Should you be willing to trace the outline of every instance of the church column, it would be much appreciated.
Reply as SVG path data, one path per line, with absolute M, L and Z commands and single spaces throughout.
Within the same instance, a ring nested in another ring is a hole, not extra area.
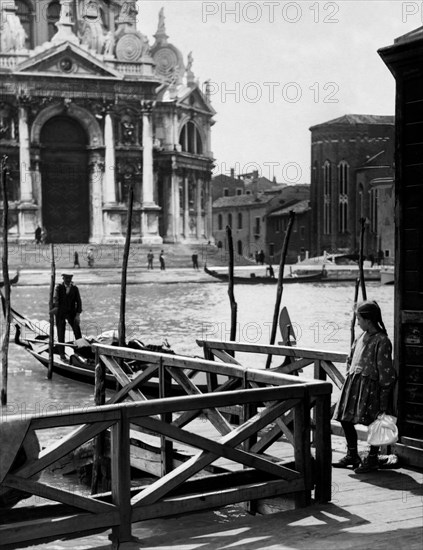
M 105 117 L 104 137 L 105 145 L 105 162 L 104 185 L 104 190 L 103 199 L 105 203 L 116 203 L 115 171 L 115 146 L 114 137 L 113 122 L 111 114 L 107 113 Z
M 152 114 L 156 102 L 145 100 L 141 100 L 142 124 L 142 145 L 143 149 L 142 186 L 142 205 L 141 220 L 142 242 L 146 244 L 159 244 L 163 242 L 162 238 L 159 234 L 159 215 L 160 207 L 154 202 L 154 185 L 153 162 L 153 137 Z
M 30 166 L 30 151 L 29 138 L 28 117 L 27 108 L 24 106 L 19 106 L 19 140 L 20 154 L 19 158 L 20 162 L 20 192 L 21 202 L 33 202 L 32 185 L 32 180 Z
M 172 177 L 172 198 L 173 228 L 173 234 L 175 242 L 179 242 L 181 233 L 180 226 L 180 197 L 179 193 L 180 187 L 180 176 L 173 169 L 171 179 Z
M 205 193 L 206 193 L 204 202 L 205 208 L 205 228 L 206 238 L 211 241 L 212 237 L 212 198 L 211 181 L 207 175 L 204 183 Z
M 183 205 L 184 211 L 184 235 L 186 240 L 189 236 L 190 235 L 189 220 L 189 179 L 187 175 L 184 175 L 183 181 L 184 185 L 183 187 L 184 191 L 184 207 Z
M 201 196 L 203 191 L 202 186 L 202 179 L 198 177 L 196 183 L 196 235 L 198 239 L 201 239 L 203 231 L 202 230 L 202 211 L 201 204 L 202 206 Z
M 102 189 L 103 177 L 105 165 L 99 152 L 92 152 L 89 160 L 90 174 L 90 181 L 89 179 L 91 201 L 90 210 L 90 242 L 101 243 L 104 235 L 103 224 L 102 199 Z
M 41 181 L 40 160 L 40 156 L 38 151 L 34 156 L 33 160 L 32 181 L 33 193 L 34 199 L 40 210 L 41 209 L 42 199 Z
M 143 109 L 142 116 L 142 134 L 143 156 L 143 187 L 142 191 L 143 197 L 143 203 L 146 205 L 154 204 L 153 187 L 153 136 L 151 118 L 151 114 L 152 108 L 148 108 L 148 107 Z
M 165 238 L 166 242 L 174 243 L 179 241 L 179 221 L 180 215 L 179 200 L 179 190 L 180 180 L 178 172 L 176 157 L 172 156 L 171 166 L 170 170 L 164 171 L 163 179 L 166 183 L 166 222 L 165 220 L 166 228 Z
M 173 149 L 176 150 L 178 145 L 179 145 L 179 132 L 178 115 L 176 111 L 173 116 L 173 127 L 172 125 L 173 133 Z

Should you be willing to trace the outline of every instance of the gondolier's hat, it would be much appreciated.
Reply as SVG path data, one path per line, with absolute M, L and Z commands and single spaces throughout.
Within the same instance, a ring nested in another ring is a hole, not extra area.
M 73 278 L 73 274 L 66 273 L 62 273 L 62 277 Z

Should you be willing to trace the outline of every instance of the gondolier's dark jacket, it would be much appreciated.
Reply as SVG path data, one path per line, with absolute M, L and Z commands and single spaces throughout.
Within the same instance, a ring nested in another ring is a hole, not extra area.
M 77 287 L 71 283 L 69 293 L 66 293 L 66 287 L 63 283 L 57 285 L 55 289 L 53 300 L 53 308 L 57 308 L 57 315 L 61 315 L 81 313 L 82 311 L 82 304 L 79 291 Z

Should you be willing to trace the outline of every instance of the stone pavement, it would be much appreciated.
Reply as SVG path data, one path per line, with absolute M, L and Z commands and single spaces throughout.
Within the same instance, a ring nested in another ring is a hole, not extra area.
M 142 284 L 209 283 L 219 283 L 218 280 L 205 273 L 202 267 L 197 271 L 190 267 L 188 268 L 170 268 L 163 271 L 159 269 L 148 270 L 145 268 L 129 268 L 127 272 L 127 285 Z M 56 280 L 61 281 L 61 272 L 72 272 L 74 276 L 73 280 L 76 285 L 88 285 L 121 284 L 121 268 L 106 267 L 98 268 L 84 268 L 77 269 L 61 268 L 56 269 Z M 51 274 L 50 269 L 42 268 L 25 268 L 20 270 L 19 277 L 18 286 L 45 286 L 50 284 Z M 241 266 L 236 268 L 238 273 L 248 273 L 253 272 L 257 275 L 265 275 L 265 266 Z M 217 268 L 223 272 L 227 269 L 221 266 Z M 10 277 L 14 276 L 13 270 Z
M 190 268 L 185 269 L 181 268 L 173 269 L 168 269 L 164 271 L 157 269 L 148 271 L 145 269 L 136 269 L 132 268 L 127 271 L 127 285 L 156 283 L 163 284 L 188 283 L 218 283 L 219 281 L 206 274 L 202 269 L 197 271 Z M 56 269 L 56 281 L 61 282 L 61 272 L 70 272 L 74 275 L 73 280 L 76 285 L 103 285 L 108 284 L 121 285 L 121 269 L 107 268 L 92 269 L 84 268 L 79 269 Z M 24 269 L 20 271 L 18 286 L 45 286 L 50 284 L 51 272 L 46 269 Z

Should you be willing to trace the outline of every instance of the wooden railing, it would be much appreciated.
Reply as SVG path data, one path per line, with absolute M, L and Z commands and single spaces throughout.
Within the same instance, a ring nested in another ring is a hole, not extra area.
M 15 489 L 53 501 L 49 505 L 23 506 L 1 514 L 0 539 L 4 546 L 85 534 L 110 528 L 115 541 L 122 542 L 131 540 L 131 522 L 217 507 L 293 493 L 297 505 L 304 506 L 310 503 L 313 487 L 315 500 L 326 503 L 331 497 L 330 384 L 275 372 L 245 368 L 239 365 L 107 346 L 96 345 L 98 395 L 106 369 L 113 372 L 122 387 L 107 404 L 82 410 L 34 416 L 28 418 L 30 431 L 71 426 L 80 426 L 54 445 L 42 451 L 39 457 L 6 474 L 0 483 L 0 490 Z M 46 481 L 31 479 L 74 450 L 106 431 L 110 431 L 111 491 L 100 495 L 89 495 L 50 486 Z M 162 475 L 148 486 L 131 487 L 131 434 L 136 430 L 137 436 L 156 438 L 161 459 Z M 222 413 L 223 408 L 241 406 L 243 411 L 239 425 L 233 426 Z M 313 459 L 310 441 L 310 407 L 313 402 L 316 416 L 315 447 Z M 172 455 L 179 445 L 192 452 L 184 461 L 175 467 Z M 292 444 L 292 455 L 280 453 L 280 446 Z M 147 398 L 153 390 L 158 391 L 160 399 Z M 219 466 L 215 473 L 209 469 L 212 464 Z M 121 402 L 128 397 L 133 402 Z M 185 395 L 174 396 L 183 391 Z
M 280 345 L 260 345 L 237 342 L 206 340 L 197 340 L 197 344 L 203 348 L 205 358 L 209 360 L 219 359 L 225 362 L 239 365 L 240 363 L 234 359 L 235 352 L 240 353 L 246 353 L 262 355 L 272 355 L 274 362 L 279 356 L 286 359 L 280 366 L 272 367 L 270 371 L 288 374 L 293 374 L 298 375 L 305 368 L 309 366 L 314 366 L 313 378 L 316 380 L 325 380 L 329 379 L 337 388 L 341 388 L 345 379 L 334 363 L 340 363 L 345 364 L 348 355 L 343 353 L 321 350 Z
M 301 374 L 306 367 L 314 368 L 312 375 L 315 380 L 330 381 L 336 388 L 341 389 L 345 378 L 334 363 L 346 364 L 347 355 L 343 353 L 321 350 L 281 345 L 259 345 L 246 343 L 208 340 L 197 340 L 197 344 L 204 349 L 204 356 L 209 360 L 218 359 L 222 361 L 234 364 L 240 364 L 234 357 L 236 353 L 247 353 L 261 355 L 272 355 L 274 365 L 278 357 L 284 358 L 283 364 L 269 369 L 274 372 L 297 375 Z M 331 432 L 336 435 L 344 435 L 339 423 L 331 422 Z M 358 433 L 359 439 L 367 439 L 367 432 L 362 432 L 359 428 Z M 313 418 L 312 425 L 313 430 L 317 420 Z M 331 415 L 336 405 L 331 404 Z M 262 358 L 258 365 L 264 364 Z

